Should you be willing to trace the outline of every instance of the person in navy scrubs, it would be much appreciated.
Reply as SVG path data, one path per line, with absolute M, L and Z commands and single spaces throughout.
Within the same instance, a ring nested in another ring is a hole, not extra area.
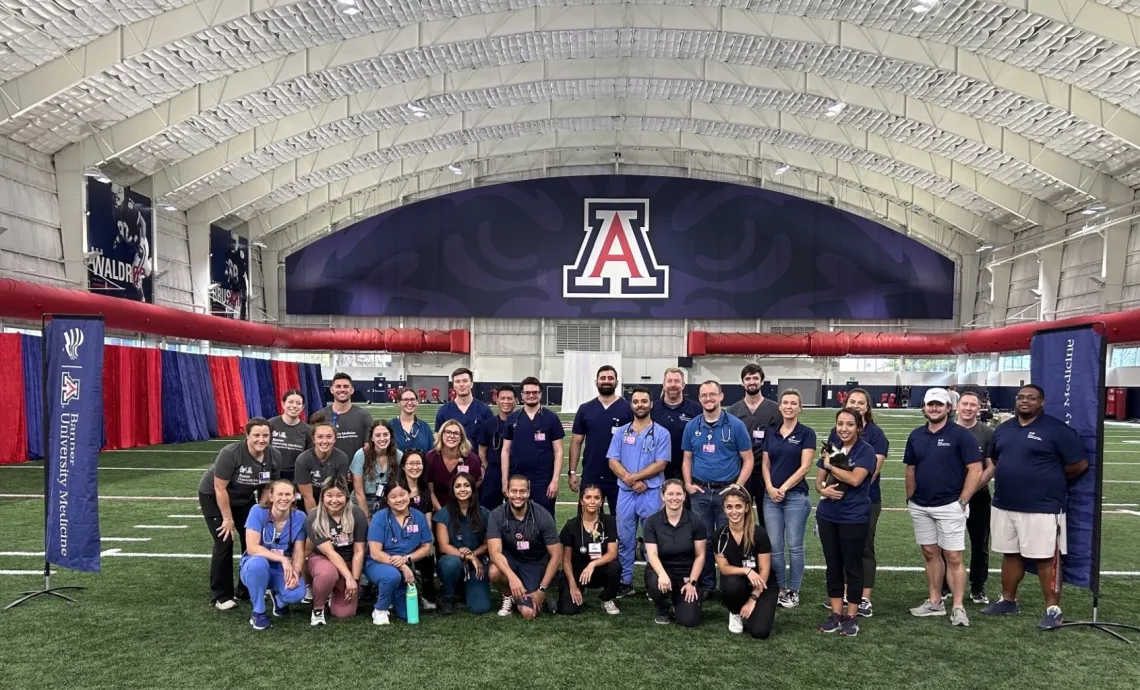
M 618 494 L 617 478 L 611 470 L 607 454 L 615 429 L 630 423 L 633 417 L 630 403 L 617 394 L 618 384 L 617 372 L 612 366 L 604 365 L 597 371 L 595 384 L 598 391 L 598 397 L 578 407 L 573 423 L 569 462 L 569 485 L 572 491 L 578 492 L 580 481 L 577 472 L 579 458 L 584 441 L 585 449 L 582 478 L 585 484 L 594 484 L 602 489 L 612 514 L 616 514 Z
M 493 416 L 490 406 L 480 400 L 474 398 L 472 394 L 473 384 L 473 375 L 470 369 L 460 367 L 451 373 L 452 386 L 455 392 L 455 398 L 438 408 L 435 419 L 435 432 L 439 432 L 443 423 L 449 420 L 456 420 L 463 426 L 467 438 L 474 446 L 481 435 L 483 425 L 492 420 Z
M 479 454 L 483 470 L 483 480 L 480 489 L 480 504 L 488 510 L 492 510 L 503 502 L 504 490 L 502 475 L 502 450 L 507 431 L 507 422 L 517 403 L 517 396 L 515 388 L 509 385 L 504 385 L 495 392 L 498 414 L 480 427 L 480 436 L 477 442 Z
M 425 454 L 432 449 L 435 443 L 435 436 L 428 423 L 418 418 L 416 412 L 419 403 L 416 392 L 409 388 L 404 388 L 399 391 L 397 399 L 400 407 L 400 415 L 392 423 L 397 449 L 402 452 L 406 452 L 410 449 L 417 449 Z
M 674 367 L 665 369 L 663 381 L 662 397 L 654 402 L 651 413 L 652 421 L 668 431 L 671 441 L 671 454 L 669 463 L 665 471 L 665 478 L 681 478 L 683 454 L 682 447 L 682 438 L 686 427 L 691 420 L 701 415 L 701 406 L 697 401 L 684 397 L 685 375 L 684 370 Z
M 501 467 L 502 484 L 506 488 L 508 476 L 521 475 L 530 480 L 532 501 L 546 510 L 552 517 L 555 513 L 555 502 L 558 494 L 563 455 L 562 439 L 565 435 L 559 416 L 541 405 L 541 383 L 536 377 L 527 377 L 521 382 L 523 408 L 513 413 L 507 422 L 507 433 L 503 443 Z
M 817 466 L 816 487 L 822 498 L 816 510 L 818 530 L 826 565 L 826 583 L 831 613 L 819 630 L 825 633 L 839 632 L 844 636 L 856 636 L 860 630 L 857 619 L 858 603 L 848 601 L 844 610 L 845 592 L 859 592 L 863 586 L 863 556 L 871 512 L 870 484 L 876 463 L 874 449 L 860 438 L 864 423 L 858 411 L 844 408 L 837 413 L 834 427 L 840 444 L 828 444 L 821 453 Z M 845 470 L 831 464 L 831 457 L 837 449 L 846 455 L 851 469 Z
M 1045 393 L 1039 386 L 1029 384 L 1020 388 L 1015 399 L 1017 415 L 996 428 L 991 444 L 989 456 L 995 465 L 995 489 L 992 500 L 991 539 L 993 551 L 1003 554 L 1001 599 L 983 610 L 984 615 L 1018 615 L 1021 609 L 1017 599 L 1017 590 L 1025 572 L 1024 559 L 1034 560 L 1047 611 L 1037 626 L 1039 630 L 1050 630 L 1062 625 L 1060 555 L 1066 554 L 1066 511 L 1069 483 L 1079 478 L 1088 468 L 1087 452 L 1078 434 L 1061 420 L 1044 413 Z

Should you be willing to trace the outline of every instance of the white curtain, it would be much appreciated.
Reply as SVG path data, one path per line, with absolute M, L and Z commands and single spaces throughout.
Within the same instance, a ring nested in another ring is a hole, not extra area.
M 575 413 L 580 405 L 589 401 L 598 395 L 595 383 L 597 371 L 603 365 L 613 366 L 618 372 L 619 387 L 622 379 L 622 356 L 620 352 L 593 352 L 565 351 L 563 355 L 563 390 L 561 412 L 567 414 Z

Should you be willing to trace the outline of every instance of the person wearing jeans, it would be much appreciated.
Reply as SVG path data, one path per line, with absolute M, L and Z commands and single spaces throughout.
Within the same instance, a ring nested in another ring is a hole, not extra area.
M 470 473 L 460 472 L 451 479 L 448 503 L 433 515 L 437 549 L 439 554 L 438 565 L 443 594 L 439 610 L 442 615 L 454 614 L 458 589 L 462 585 L 468 610 L 473 614 L 484 614 L 490 610 L 489 573 L 489 559 L 487 554 L 486 533 L 491 511 L 479 505 L 476 490 L 476 481 Z
M 699 389 L 699 398 L 703 414 L 687 423 L 682 439 L 683 460 L 682 471 L 685 489 L 690 497 L 693 518 L 702 525 L 705 535 L 717 534 L 727 522 L 721 499 L 722 494 L 731 487 L 744 488 L 752 474 L 754 461 L 751 440 L 744 422 L 721 409 L 723 395 L 719 383 L 710 380 L 702 383 Z M 708 599 L 716 590 L 715 564 L 711 553 L 703 561 L 700 583 L 703 598 Z
M 791 609 L 799 604 L 799 592 L 805 568 L 804 541 L 807 521 L 812 508 L 805 479 L 812 463 L 817 438 L 814 430 L 800 423 L 798 417 L 801 407 L 800 393 L 793 388 L 781 392 L 779 408 L 783 421 L 778 428 L 770 430 L 765 441 L 761 467 L 765 493 L 761 498 L 761 507 L 771 544 L 771 561 L 778 587 L 778 605 Z M 785 573 L 785 543 L 790 553 L 791 567 L 790 579 Z

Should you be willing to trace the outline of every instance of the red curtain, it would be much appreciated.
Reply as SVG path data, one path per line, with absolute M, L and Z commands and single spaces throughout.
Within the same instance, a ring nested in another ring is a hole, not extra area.
M 219 435 L 223 437 L 235 436 L 243 432 L 248 419 L 248 415 L 241 378 L 238 357 L 207 356 L 215 397 Z
M 104 350 L 103 395 L 104 401 L 105 449 L 112 450 L 161 444 L 162 440 L 161 351 L 151 348 L 141 348 L 107 345 Z
M 28 462 L 27 426 L 23 374 L 21 335 L 17 334 L 1 334 L 0 339 L 0 399 L 4 399 L 9 410 L 16 412 L 8 417 L 10 425 L 0 437 L 0 464 L 12 464 Z
M 276 401 L 279 414 L 283 413 L 283 404 L 281 399 L 286 391 L 292 389 L 300 390 L 300 375 L 297 363 L 273 360 L 271 364 L 273 375 Z

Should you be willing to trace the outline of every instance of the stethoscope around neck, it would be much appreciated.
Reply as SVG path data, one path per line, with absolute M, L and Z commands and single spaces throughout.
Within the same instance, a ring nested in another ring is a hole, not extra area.
M 648 433 L 641 443 L 641 452 L 650 451 L 654 450 L 655 437 L 655 431 L 656 423 L 651 423 L 648 428 Z M 626 438 L 633 437 L 635 440 L 639 433 L 633 429 L 633 424 L 631 423 L 626 426 L 624 434 Z
M 394 516 L 394 512 L 389 508 L 388 515 L 388 530 L 390 534 L 389 540 L 393 545 L 398 544 L 404 527 L 410 523 L 412 519 L 411 511 L 409 506 L 408 514 L 402 524 L 396 521 Z
M 589 544 L 600 543 L 605 543 L 606 539 L 606 534 L 604 522 L 604 515 L 600 510 L 595 523 L 596 534 L 593 532 L 589 533 L 590 539 Z M 588 551 L 585 526 L 585 521 L 580 517 L 580 526 L 581 545 L 578 550 L 582 554 L 586 554 Z

